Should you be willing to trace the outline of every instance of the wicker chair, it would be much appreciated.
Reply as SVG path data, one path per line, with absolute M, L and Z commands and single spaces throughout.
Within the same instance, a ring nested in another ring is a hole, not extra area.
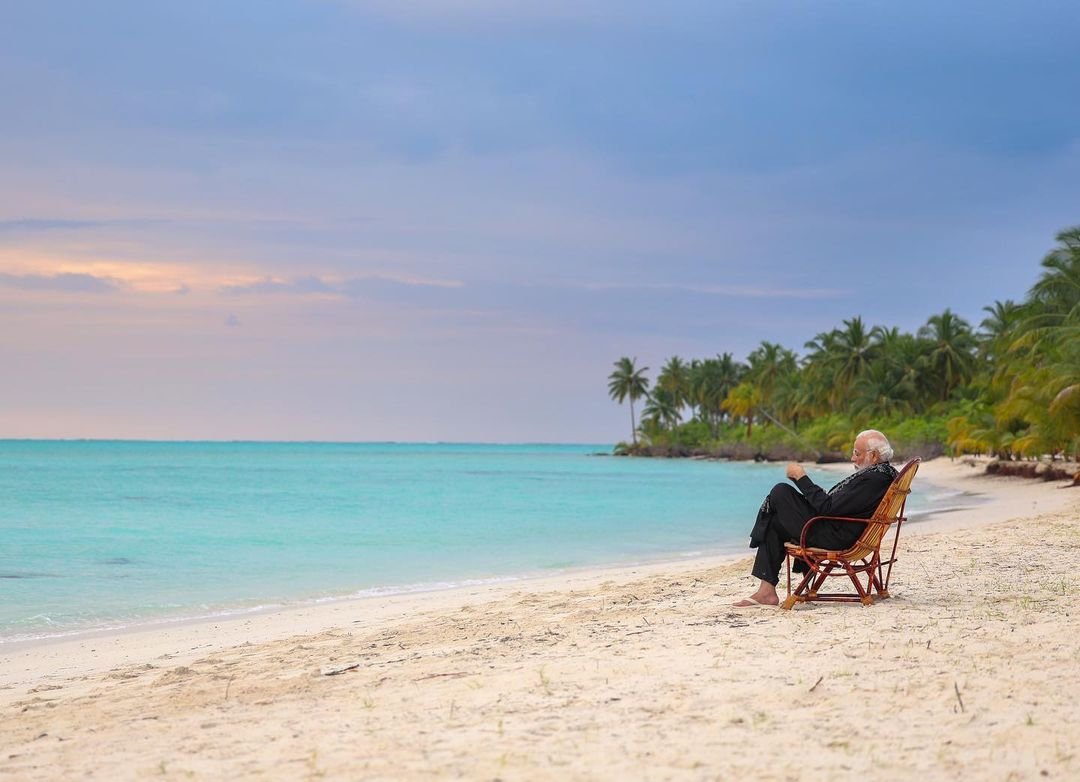
M 796 602 L 827 601 L 873 603 L 876 597 L 881 599 L 889 597 L 888 587 L 902 523 L 906 520 L 903 514 L 911 483 L 918 469 L 920 459 L 916 458 L 904 465 L 890 486 L 870 519 L 830 516 L 815 516 L 804 525 L 799 543 L 786 543 L 787 584 L 788 596 L 780 607 L 790 610 Z M 842 552 L 807 546 L 808 532 L 814 524 L 823 520 L 865 524 L 865 530 L 851 547 Z M 848 576 L 856 592 L 819 592 L 828 577 Z M 794 560 L 801 560 L 808 568 L 799 585 L 792 591 L 792 567 Z M 892 547 L 888 559 L 883 560 L 880 550 L 887 534 L 893 526 Z

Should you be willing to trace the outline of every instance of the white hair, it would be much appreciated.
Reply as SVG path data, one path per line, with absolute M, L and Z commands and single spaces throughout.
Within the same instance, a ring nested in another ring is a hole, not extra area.
M 866 437 L 866 447 L 867 451 L 876 451 L 881 461 L 891 461 L 894 454 L 893 448 L 884 434 L 876 430 L 866 430 L 858 434 L 857 439 Z

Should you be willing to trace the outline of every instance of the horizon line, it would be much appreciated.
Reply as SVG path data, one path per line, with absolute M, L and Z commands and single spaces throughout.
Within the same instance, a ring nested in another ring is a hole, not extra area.
M 615 442 L 511 441 L 485 440 L 481 441 L 447 440 L 341 440 L 299 439 L 251 439 L 247 438 L 227 439 L 178 439 L 156 438 L 108 437 L 0 437 L 0 443 L 23 442 L 41 442 L 74 443 L 90 442 L 103 443 L 168 443 L 179 444 L 184 443 L 195 444 L 199 443 L 222 444 L 323 444 L 346 445 L 555 445 L 594 446 L 607 445 L 614 446 Z

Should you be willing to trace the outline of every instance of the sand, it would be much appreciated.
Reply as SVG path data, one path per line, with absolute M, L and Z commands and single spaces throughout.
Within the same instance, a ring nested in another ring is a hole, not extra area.
M 991 502 L 906 526 L 889 599 L 873 605 L 814 604 L 789 611 L 729 607 L 753 589 L 749 555 L 588 572 L 487 587 L 336 603 L 226 621 L 196 623 L 42 644 L 0 646 L 0 776 L 16 779 L 559 779 L 805 779 L 821 777 L 893 779 L 1080 779 L 1080 577 L 1080 490 L 1022 479 L 986 478 L 964 464 L 936 459 L 915 478 L 982 495 Z

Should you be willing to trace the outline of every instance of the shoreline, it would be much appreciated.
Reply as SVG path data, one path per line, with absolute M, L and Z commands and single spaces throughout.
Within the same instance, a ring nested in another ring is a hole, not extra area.
M 228 605 L 209 613 L 177 616 L 151 617 L 125 624 L 22 637 L 0 637 L 0 658 L 58 644 L 79 643 L 96 639 L 174 631 L 202 625 L 227 628 L 254 620 L 260 625 L 264 617 L 304 616 L 334 606 L 356 604 L 361 607 L 380 600 L 391 601 L 416 599 L 423 603 L 428 596 L 465 594 L 474 597 L 485 593 L 498 594 L 500 587 L 545 587 L 586 577 L 605 575 L 620 576 L 658 568 L 723 566 L 751 555 L 748 550 L 732 546 L 702 553 L 664 552 L 635 561 L 588 564 L 549 572 L 539 571 L 499 575 L 453 583 L 436 582 L 372 587 L 349 593 L 250 606 Z M 920 465 L 919 477 L 939 489 L 952 489 L 959 498 L 970 498 L 971 503 L 909 512 L 905 534 L 955 528 L 978 522 L 979 508 L 994 497 L 1004 481 L 1014 481 L 1014 486 L 1041 485 L 1039 481 L 1009 476 L 990 476 L 982 472 L 986 460 L 939 458 Z M 809 469 L 839 478 L 851 471 L 847 463 L 813 464 Z M 1020 512 L 1015 502 L 1010 502 L 1010 512 Z M 946 514 L 944 519 L 932 518 L 936 514 Z M 6 683 L 0 672 L 0 689 Z
M 884 767 L 886 779 L 917 771 L 948 778 L 961 768 L 976 776 L 1065 777 L 1080 770 L 1080 745 L 1067 726 L 1080 717 L 1080 686 L 1059 674 L 1080 659 L 1080 615 L 1068 606 L 1079 588 L 1071 567 L 1079 551 L 1080 492 L 1026 479 L 986 477 L 965 464 L 925 462 L 916 479 L 986 497 L 989 502 L 904 526 L 891 599 L 872 606 L 814 604 L 791 611 L 734 611 L 729 604 L 750 592 L 749 553 L 603 569 L 440 591 L 348 600 L 229 619 L 47 643 L 16 651 L 0 647 L 0 702 L 11 716 L 0 727 L 0 771 L 31 779 L 76 776 L 199 778 L 324 775 L 330 778 L 438 778 L 455 775 L 518 778 L 640 778 L 650 768 L 660 777 L 695 779 L 751 773 L 758 757 L 785 740 L 793 751 L 777 758 L 776 773 L 845 768 L 861 773 Z M 875 731 L 883 700 L 904 726 L 901 739 Z M 822 747 L 810 734 L 830 727 L 830 743 Z M 1054 557 L 1041 556 L 1047 540 L 1055 542 Z M 851 699 L 854 685 L 871 698 Z M 806 644 L 820 651 L 803 660 Z
M 76 642 L 104 637 L 164 631 L 200 624 L 221 625 L 269 615 L 317 609 L 321 606 L 409 596 L 460 592 L 489 586 L 542 583 L 547 580 L 560 581 L 577 576 L 598 573 L 618 573 L 635 569 L 695 562 L 704 565 L 713 563 L 726 564 L 748 554 L 742 543 L 731 543 L 689 552 L 660 552 L 642 555 L 639 559 L 593 563 L 565 568 L 463 578 L 457 582 L 426 582 L 368 587 L 350 592 L 264 603 L 226 604 L 202 611 L 171 616 L 145 617 L 125 623 L 120 621 L 103 626 L 67 629 L 52 633 L 0 636 L 0 656 L 59 643 Z M 909 514 L 909 524 L 922 525 L 929 514 L 966 512 L 984 501 L 980 493 L 957 491 L 955 496 L 971 498 L 976 504 L 951 507 L 932 507 Z M 826 485 L 851 471 L 848 463 L 813 464 L 810 469 L 831 477 L 821 483 Z M 783 480 L 782 471 L 778 471 L 777 480 Z

